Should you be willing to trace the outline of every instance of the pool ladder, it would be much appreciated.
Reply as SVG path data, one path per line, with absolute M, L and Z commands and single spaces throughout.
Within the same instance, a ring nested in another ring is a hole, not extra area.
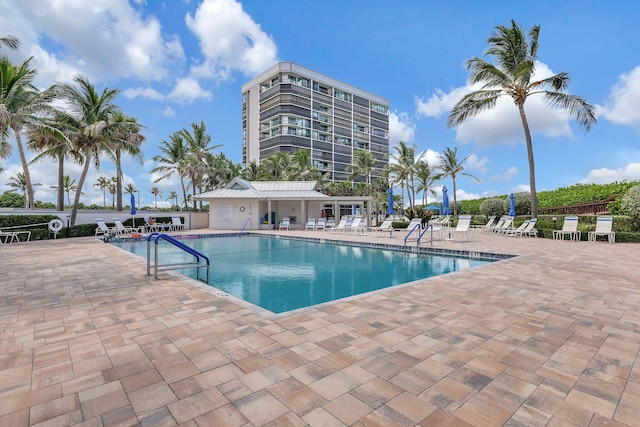
M 407 234 L 404 239 L 404 246 L 407 247 L 407 241 L 412 234 L 416 231 L 418 233 L 418 237 L 416 239 L 416 246 L 415 251 L 417 252 L 423 237 L 428 230 L 431 230 L 430 239 L 431 246 L 433 246 L 433 224 L 428 224 L 424 230 L 420 231 L 421 225 L 417 223 Z
M 154 270 L 154 278 L 158 280 L 158 272 L 164 270 L 174 270 L 196 268 L 196 279 L 209 284 L 209 273 L 210 261 L 208 257 L 174 238 L 164 233 L 153 232 L 147 236 L 147 276 L 151 275 L 152 266 Z M 159 264 L 158 255 L 158 245 L 160 240 L 164 240 L 177 247 L 194 256 L 196 261 L 179 263 Z M 206 268 L 206 282 L 200 278 L 200 269 Z M 151 257 L 151 242 L 154 241 L 153 263 Z M 207 264 L 202 264 L 203 260 Z

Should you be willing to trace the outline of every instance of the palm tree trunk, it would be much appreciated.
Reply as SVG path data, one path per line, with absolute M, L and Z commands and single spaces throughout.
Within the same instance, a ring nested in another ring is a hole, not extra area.
M 456 187 L 456 183 L 455 176 L 452 176 L 453 186 L 453 202 L 454 200 L 453 209 L 453 215 L 456 216 L 457 216 L 457 206 Z
M 184 202 L 185 208 L 187 211 L 189 210 L 187 202 L 187 197 L 186 188 L 184 184 L 184 181 L 181 175 L 181 185 L 183 192 Z
M 63 192 L 64 184 L 64 153 L 58 153 L 58 183 L 57 206 L 57 211 L 64 211 L 64 190 Z
M 120 148 L 116 148 L 115 152 L 116 162 L 116 191 L 117 211 L 123 211 L 123 204 L 122 197 L 123 193 L 122 184 L 121 158 L 121 152 Z
M 32 184 L 23 146 L 21 140 L 20 131 L 20 127 L 12 127 L 15 137 L 23 170 L 25 178 L 26 192 L 27 194 L 25 208 L 35 209 L 35 205 Z
M 535 179 L 535 167 L 531 136 L 530 131 L 525 113 L 523 104 L 518 104 L 519 111 L 524 130 L 529 164 L 530 182 L 531 208 L 531 212 L 532 218 L 537 218 L 538 203 Z
M 90 167 L 91 163 L 90 159 L 90 155 L 85 155 L 83 168 L 78 184 L 71 212 L 70 223 L 71 227 L 75 225 L 79 203 L 82 192 L 82 187 L 85 179 Z

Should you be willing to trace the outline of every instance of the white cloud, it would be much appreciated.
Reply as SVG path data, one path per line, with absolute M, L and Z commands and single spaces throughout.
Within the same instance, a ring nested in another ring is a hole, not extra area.
M 411 120 L 406 112 L 389 112 L 389 142 L 392 147 L 401 141 L 408 143 L 412 142 L 416 131 L 416 126 Z
M 76 73 L 83 73 L 92 79 L 115 78 L 133 76 L 143 80 L 159 80 L 168 76 L 168 69 L 178 61 L 184 61 L 184 54 L 178 38 L 171 36 L 166 40 L 161 33 L 161 25 L 155 17 L 143 17 L 127 0 L 93 0 L 89 8 L 85 0 L 41 0 L 35 8 L 31 2 L 9 2 L 2 0 L 0 6 L 3 11 L 4 18 L 0 18 L 0 25 L 6 32 L 16 35 L 22 42 L 22 52 L 34 56 L 33 66 L 39 70 L 40 80 L 47 86 L 55 81 L 69 81 Z M 39 45 L 42 39 L 50 39 L 55 50 L 47 51 Z M 51 80 L 44 83 L 45 78 Z
M 589 184 L 587 183 L 603 184 L 626 180 L 629 181 L 640 180 L 640 163 L 630 163 L 623 168 L 616 169 L 600 168 L 589 171 L 586 178 L 580 180 L 580 183 Z
M 175 116 L 176 113 L 175 112 L 171 107 L 167 106 L 166 107 L 161 114 L 166 117 L 171 117 Z
M 528 184 L 519 184 L 511 189 L 511 192 L 515 193 L 522 192 L 530 192 L 530 185 Z M 539 189 L 537 189 L 537 191 L 542 191 Z
M 524 142 L 524 132 L 517 108 L 509 97 L 500 97 L 494 108 L 482 112 L 466 121 L 456 128 L 456 140 L 463 144 L 474 143 L 484 147 L 503 144 L 514 145 Z M 542 134 L 548 137 L 564 136 L 569 137 L 573 136 L 569 123 L 570 117 L 565 113 L 551 108 L 545 104 L 542 97 L 534 95 L 527 99 L 525 109 L 530 129 L 533 134 Z M 479 86 L 457 87 L 446 93 L 439 89 L 427 100 L 416 99 L 417 113 L 426 117 L 433 117 L 438 118 L 444 114 L 448 114 L 459 99 L 470 91 L 479 89 Z M 543 63 L 537 63 L 536 72 L 532 79 L 537 80 L 552 76 L 553 72 Z
M 640 66 L 638 66 L 626 74 L 622 74 L 611 90 L 604 106 L 598 106 L 598 113 L 613 123 L 631 126 L 640 133 Z
M 440 153 L 437 152 L 431 149 L 428 149 L 419 154 L 422 154 L 422 160 L 427 162 L 430 167 L 434 168 L 440 164 Z
M 160 100 L 164 99 L 164 95 L 152 88 L 148 87 L 139 87 L 135 88 L 130 88 L 123 91 L 124 96 L 129 99 L 135 98 L 140 96 L 141 97 L 154 100 Z
M 197 80 L 190 78 L 182 78 L 177 80 L 176 84 L 172 91 L 168 94 L 168 98 L 180 103 L 190 103 L 197 99 L 211 100 L 213 97 L 212 93 L 202 88 Z
M 517 176 L 519 172 L 517 168 L 518 167 L 512 166 L 507 169 L 507 170 L 503 175 L 503 179 L 508 182 L 509 181 Z
M 474 154 L 470 154 L 467 158 L 465 162 L 466 167 L 465 168 L 469 170 L 478 170 L 483 175 L 487 173 L 488 169 L 486 165 L 490 160 L 486 157 L 481 158 Z
M 204 62 L 192 68 L 192 75 L 199 77 L 207 77 L 225 80 L 230 77 L 231 73 L 235 70 L 251 76 L 258 74 L 277 62 L 277 47 L 271 36 L 263 31 L 260 26 L 242 9 L 242 5 L 234 0 L 204 0 L 199 6 L 194 16 L 187 14 L 186 19 L 186 26 L 200 39 L 200 48 L 205 57 Z

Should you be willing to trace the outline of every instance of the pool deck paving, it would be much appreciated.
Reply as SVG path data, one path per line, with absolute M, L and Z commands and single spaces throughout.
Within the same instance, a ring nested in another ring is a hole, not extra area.
M 434 240 L 433 248 L 519 255 L 503 261 L 287 313 L 273 314 L 175 272 L 161 272 L 159 280 L 146 275 L 145 260 L 92 237 L 41 241 L 0 246 L 0 426 L 346 426 L 620 426 L 640 425 L 640 244 L 556 241 L 539 238 L 498 237 L 475 231 L 469 241 Z M 403 245 L 402 232 L 390 239 L 385 235 L 303 231 L 264 231 L 269 234 Z

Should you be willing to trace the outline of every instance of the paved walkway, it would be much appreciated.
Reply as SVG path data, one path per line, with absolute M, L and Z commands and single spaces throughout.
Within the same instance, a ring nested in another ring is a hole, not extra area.
M 105 426 L 110 425 L 183 426 L 415 426 L 453 425 L 502 426 L 561 426 L 638 425 L 640 421 L 640 267 L 640 245 L 555 241 L 544 239 L 496 237 L 475 233 L 471 242 L 434 242 L 434 247 L 522 255 L 481 267 L 276 316 L 172 272 L 164 272 L 159 280 L 146 276 L 144 260 L 91 237 L 0 246 L 0 426 Z M 333 238 L 400 243 L 402 238 L 332 234 Z M 327 236 L 320 232 L 286 231 L 284 235 Z

